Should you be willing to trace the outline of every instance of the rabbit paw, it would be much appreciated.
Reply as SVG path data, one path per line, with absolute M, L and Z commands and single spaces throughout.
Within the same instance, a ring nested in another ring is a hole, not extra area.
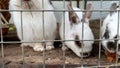
M 41 44 L 35 44 L 33 47 L 34 51 L 41 51 L 41 53 L 44 49 L 43 45 Z
M 28 43 L 23 43 L 22 42 L 21 47 L 23 47 L 26 46 L 24 47 L 31 45 Z
M 51 42 L 47 42 L 46 45 L 46 50 L 50 50 L 55 48 L 54 47 L 52 43 Z

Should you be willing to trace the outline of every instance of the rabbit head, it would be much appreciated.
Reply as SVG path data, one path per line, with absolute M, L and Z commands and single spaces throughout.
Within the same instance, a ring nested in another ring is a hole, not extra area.
M 70 3 L 68 6 L 68 8 L 69 12 L 65 14 L 65 40 L 75 40 L 73 41 L 65 41 L 65 46 L 66 46 L 72 50 L 77 56 L 81 57 L 85 57 L 89 56 L 92 49 L 92 45 L 93 41 L 83 41 L 83 42 L 80 40 L 93 40 L 94 38 L 91 30 L 89 26 L 89 18 L 91 14 L 91 12 L 88 12 L 92 10 L 92 5 L 90 4 L 87 5 L 87 8 L 85 13 L 84 14 L 81 12 L 77 12 L 74 10 L 79 10 L 81 9 L 72 7 L 71 0 Z M 60 33 L 62 40 L 63 38 L 63 32 L 62 34 L 63 30 L 63 24 L 62 22 Z
M 116 51 L 117 41 L 118 40 L 114 40 L 118 38 L 116 37 L 120 35 L 120 33 L 117 32 L 120 31 L 120 28 L 118 28 L 118 24 L 119 26 L 120 24 L 118 21 L 118 17 L 120 21 L 120 18 L 118 16 L 118 11 L 117 13 L 118 7 L 116 3 L 113 3 L 110 8 L 110 12 L 106 18 L 104 19 L 103 24 L 101 30 L 102 28 L 101 32 L 102 30 L 102 39 L 106 39 L 102 41 L 102 44 L 105 50 L 107 50 L 109 52 L 113 53 Z

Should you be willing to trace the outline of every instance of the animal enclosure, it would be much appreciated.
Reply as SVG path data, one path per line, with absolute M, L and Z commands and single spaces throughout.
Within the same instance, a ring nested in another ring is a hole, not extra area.
M 117 53 L 115 56 L 116 60 L 113 62 L 109 62 L 107 59 L 110 57 L 106 56 L 104 48 L 102 46 L 102 41 L 103 39 L 101 37 L 101 27 L 106 16 L 109 14 L 110 10 L 111 9 L 109 9 L 113 2 L 118 3 L 116 4 L 120 6 L 120 1 L 118 0 L 113 1 L 111 0 L 72 0 L 72 6 L 75 7 L 79 7 L 81 10 L 82 11 L 76 10 L 73 11 L 79 12 L 83 12 L 87 11 L 85 10 L 88 3 L 91 3 L 93 7 L 92 14 L 90 20 L 89 25 L 92 31 L 94 36 L 94 40 L 80 40 L 83 41 L 94 41 L 93 47 L 91 52 L 90 56 L 86 57 L 78 57 L 71 49 L 67 50 L 62 50 L 62 46 L 65 44 L 62 42 L 69 41 L 76 41 L 74 40 L 61 40 L 58 36 L 55 40 L 45 40 L 44 36 L 43 39 L 40 41 L 28 42 L 30 41 L 24 42 L 26 41 L 20 41 L 20 40 L 17 35 L 17 30 L 15 26 L 14 21 L 11 25 L 11 21 L 9 22 L 10 18 L 11 17 L 9 12 L 13 12 L 11 13 L 18 12 L 22 13 L 25 12 L 42 12 L 42 16 L 44 17 L 44 13 L 47 12 L 53 12 L 55 13 L 56 21 L 57 19 L 56 24 L 61 24 L 60 20 L 61 20 L 62 16 L 64 19 L 65 15 L 65 12 L 69 12 L 67 5 L 71 2 L 68 0 L 50 0 L 52 4 L 51 4 L 54 8 L 53 10 L 43 9 L 36 9 L 28 10 L 30 9 L 22 10 L 10 10 L 8 9 L 9 5 L 9 0 L 0 0 L 0 20 L 1 24 L 0 26 L 1 30 L 0 35 L 1 40 L 0 43 L 1 43 L 0 48 L 0 67 L 3 68 L 85 68 L 115 68 L 115 67 L 119 68 L 120 66 L 119 56 Z M 38 51 L 34 51 L 32 47 L 27 46 L 25 47 L 21 46 L 20 47 L 21 43 L 31 43 L 29 44 L 36 43 L 42 43 L 44 47 L 44 49 L 42 52 Z M 45 43 L 51 41 L 55 42 L 54 43 L 55 48 L 51 50 L 46 50 L 45 51 L 46 47 Z M 5 34 L 3 34 L 4 30 L 3 31 L 4 26 L 9 28 L 7 33 Z M 6 23 L 2 17 L 2 14 L 4 17 L 9 23 Z M 105 7 L 104 9 L 105 4 L 108 4 L 105 6 L 110 6 L 106 8 Z M 45 33 L 44 29 L 45 27 L 43 27 L 43 34 Z M 98 8 L 95 6 L 99 4 L 99 8 Z M 117 50 L 116 48 L 116 52 L 120 52 Z M 44 1 L 45 0 L 42 0 L 42 4 Z M 95 15 L 97 13 L 96 17 L 95 19 Z M 22 20 L 21 18 L 21 22 L 22 24 Z M 28 19 L 31 20 L 32 22 L 32 19 Z M 43 22 L 44 23 L 44 20 L 42 20 Z M 23 0 L 21 0 L 22 3 Z M 64 33 L 64 28 L 63 31 Z M 118 45 L 117 48 L 119 47 Z M 42 8 L 44 8 L 43 6 Z M 43 17 L 42 19 L 44 19 Z M 44 26 L 44 24 L 42 25 Z M 57 32 L 59 32 L 58 30 Z M 118 11 L 119 13 L 119 10 Z M 83 30 L 84 32 L 84 29 Z M 59 36 L 59 33 L 58 34 Z M 118 39 L 119 41 L 119 38 Z M 112 57 L 112 54 L 111 55 Z

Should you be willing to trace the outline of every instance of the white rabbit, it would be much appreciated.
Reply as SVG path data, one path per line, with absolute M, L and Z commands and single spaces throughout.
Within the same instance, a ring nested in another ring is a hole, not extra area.
M 119 39 L 120 35 L 120 26 L 119 28 L 120 24 L 120 21 L 119 23 L 120 17 L 118 15 L 118 11 L 116 10 L 120 10 L 120 9 L 117 5 L 116 3 L 113 3 L 110 8 L 111 11 L 110 12 L 104 20 L 101 28 L 102 36 L 103 42 L 102 40 L 102 45 L 106 51 L 110 52 L 111 53 L 115 53 L 116 51 L 117 42 L 119 44 L 120 44 L 120 40 L 116 41 L 118 40 L 113 40 L 117 38 L 117 35 Z M 112 40 L 107 40 L 110 39 Z M 119 13 L 120 15 L 120 12 Z
M 33 47 L 34 51 L 43 51 L 44 47 L 43 47 L 42 43 L 24 43 L 25 42 L 40 42 L 44 39 L 43 38 L 46 40 L 53 40 L 55 39 L 56 27 L 57 27 L 56 23 L 56 19 L 54 13 L 55 12 L 44 12 L 44 19 L 43 16 L 42 12 L 39 12 L 35 11 L 37 12 L 28 11 L 24 12 L 24 11 L 21 12 L 17 11 L 13 11 L 15 12 L 11 12 L 11 14 L 12 18 L 17 30 L 17 34 L 19 38 L 23 43 L 21 44 L 23 46 L 29 46 Z M 9 7 L 9 10 L 35 10 L 33 9 L 38 10 L 43 10 L 41 9 L 48 10 L 54 10 L 52 6 L 49 2 L 49 0 L 10 0 L 9 5 L 10 9 Z M 53 42 L 46 42 L 46 50 L 49 50 L 55 47 L 53 47 Z M 44 20 L 44 26 L 45 32 L 43 36 L 43 18 Z M 41 1 L 44 1 L 44 8 L 42 7 L 43 5 L 42 6 L 43 2 Z
M 61 22 L 60 31 L 60 36 L 62 40 L 70 40 L 70 41 L 66 41 L 62 44 L 64 44 L 62 48 L 62 50 L 65 50 L 69 48 L 70 49 L 78 56 L 81 57 L 87 57 L 89 56 L 92 49 L 92 45 L 94 42 L 94 37 L 92 32 L 89 26 L 89 18 L 91 14 L 91 12 L 88 12 L 89 11 L 93 10 L 92 9 L 92 5 L 90 4 L 87 5 L 87 9 L 87 13 L 86 11 L 84 15 L 83 12 L 79 12 L 75 12 L 75 10 L 79 10 L 81 11 L 81 9 L 74 7 L 72 9 L 72 5 L 70 0 L 70 5 L 69 3 L 68 8 L 69 12 L 65 12 L 65 23 L 63 17 L 61 21 L 63 22 Z M 80 40 L 86 40 L 88 41 L 83 41 L 83 47 L 82 45 L 82 41 Z M 78 40 L 76 41 L 71 41 L 72 40 Z M 64 32 L 63 30 L 65 30 L 65 33 Z M 65 29 L 64 28 L 65 25 Z M 83 56 L 82 54 L 83 52 Z

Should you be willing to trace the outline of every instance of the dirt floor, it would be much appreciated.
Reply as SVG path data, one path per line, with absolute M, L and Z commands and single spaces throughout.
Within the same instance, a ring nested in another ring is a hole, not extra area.
M 10 65 L 23 64 L 22 59 L 22 48 L 18 45 L 20 44 L 7 44 L 5 45 L 4 46 L 4 51 L 5 55 L 4 53 L 5 59 L 5 65 Z M 24 50 L 25 54 L 24 59 L 26 64 L 42 64 L 43 62 L 43 53 L 41 52 L 34 52 L 32 48 L 28 47 L 25 47 Z M 45 63 L 48 64 L 63 64 L 64 60 L 63 61 L 64 56 L 63 58 L 63 53 L 61 49 L 59 48 L 55 49 L 54 49 L 50 51 L 46 51 L 45 54 Z M 81 64 L 82 60 L 81 62 L 81 58 L 79 58 L 70 50 L 69 50 L 64 53 L 66 53 L 65 56 L 66 54 L 65 60 L 66 58 L 65 63 L 68 64 Z M 92 54 L 90 57 L 86 58 L 83 59 L 83 64 L 88 65 L 97 65 L 98 59 L 98 54 Z M 101 64 L 110 64 L 106 61 L 106 57 L 103 53 L 101 57 L 101 58 L 100 62 L 101 60 Z M 1 59 L 3 58 L 0 58 L 0 61 L 2 61 Z M 2 57 L 1 55 L 0 53 L 0 57 Z M 1 54 L 1 50 L 0 52 Z
M 6 67 L 8 65 L 17 65 L 19 67 L 20 64 L 21 66 L 25 61 L 25 64 L 30 65 L 37 65 L 41 64 L 42 65 L 44 61 L 43 60 L 43 59 L 44 58 L 45 60 L 45 64 L 56 65 L 54 64 L 60 65 L 64 64 L 63 50 L 62 52 L 61 48 L 57 48 L 49 51 L 45 51 L 45 58 L 43 57 L 43 56 L 43 53 L 41 52 L 34 52 L 32 48 L 28 47 L 25 47 L 24 50 L 24 62 L 22 60 L 22 47 L 21 49 L 20 44 L 14 43 L 16 44 L 10 43 L 12 44 L 4 44 L 4 57 Z M 83 60 L 77 56 L 70 50 L 66 51 L 65 54 L 65 64 L 76 65 L 82 65 L 80 64 L 89 65 L 97 65 L 98 63 L 98 61 L 100 61 L 101 65 L 106 65 L 111 64 L 113 63 L 109 63 L 106 58 L 106 56 L 103 51 L 102 49 L 101 55 L 101 59 L 99 60 L 98 59 L 98 55 L 99 45 L 97 40 L 94 45 L 93 49 L 91 53 L 91 56 L 86 58 L 83 58 Z M 99 37 L 99 20 L 95 20 L 97 21 L 91 21 L 91 24 L 90 25 L 92 29 L 96 39 L 100 38 Z M 12 40 L 16 40 L 18 39 L 12 36 L 13 34 L 8 33 L 10 38 L 8 38 L 8 34 L 6 37 L 4 37 L 5 42 L 7 39 L 7 41 Z M 2 50 L 0 46 L 0 64 L 2 64 L 2 53 L 1 55 L 2 51 L 1 53 Z

